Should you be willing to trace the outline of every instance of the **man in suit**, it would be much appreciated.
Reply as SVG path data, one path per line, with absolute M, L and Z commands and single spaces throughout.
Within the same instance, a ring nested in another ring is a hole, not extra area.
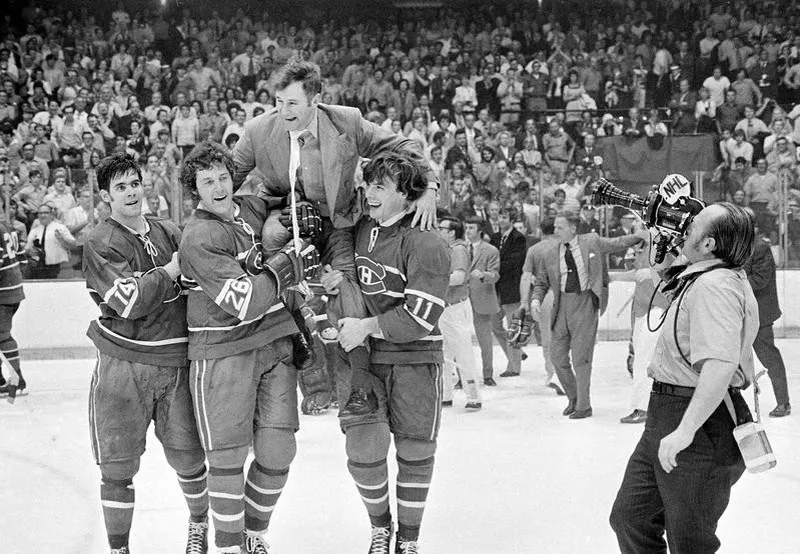
M 467 205 L 458 215 L 460 219 L 465 220 L 471 217 L 477 217 L 481 222 L 481 231 L 490 237 L 493 232 L 490 220 L 491 215 L 489 209 L 491 202 L 492 194 L 489 189 L 483 188 L 475 192 L 472 197 L 472 202 Z
M 543 267 L 549 250 L 557 248 L 558 244 L 553 235 L 554 231 L 554 220 L 549 218 L 542 221 L 540 228 L 542 235 L 542 239 L 528 249 L 523 268 L 523 273 L 520 282 L 520 292 L 521 306 L 528 307 L 530 303 L 531 290 L 535 280 L 538 268 Z M 549 323 L 553 305 L 553 293 L 548 291 L 541 305 L 540 319 L 537 321 L 540 335 L 539 342 L 542 348 L 542 352 L 545 364 L 546 375 L 545 386 L 554 389 L 559 396 L 565 394 L 556 380 L 556 372 L 552 360 L 550 349 L 552 334 Z
M 774 343 L 773 323 L 781 316 L 781 312 L 778 299 L 775 271 L 775 262 L 770 247 L 770 243 L 762 235 L 756 239 L 754 252 L 750 260 L 743 266 L 754 293 L 758 306 L 760 326 L 753 344 L 753 348 L 759 360 L 767 370 L 777 402 L 776 408 L 769 413 L 770 417 L 783 417 L 791 414 L 785 366 L 781 353 Z
M 352 231 L 362 212 L 362 198 L 354 183 L 354 176 L 359 157 L 371 158 L 384 151 L 403 151 L 413 155 L 425 174 L 429 187 L 417 202 L 413 226 L 419 221 L 423 229 L 431 228 L 435 220 L 437 180 L 415 143 L 363 119 L 358 109 L 320 104 L 322 85 L 319 67 L 311 62 L 292 60 L 279 70 L 276 79 L 276 109 L 254 118 L 245 125 L 244 135 L 235 147 L 233 154 L 235 164 L 234 191 L 238 188 L 252 170 L 257 168 L 265 179 L 259 195 L 278 204 L 290 205 L 292 191 L 303 203 L 312 205 L 322 218 L 321 260 L 328 270 L 341 271 L 345 278 L 337 294 L 327 306 L 333 322 L 339 317 L 364 317 L 365 309 L 356 274 Z M 368 392 L 354 389 L 360 396 L 360 403 L 345 403 L 343 412 L 366 410 L 371 404 Z M 278 223 L 262 234 L 278 245 L 286 240 L 278 235 L 287 231 Z M 354 368 L 355 356 L 359 356 L 359 366 L 364 366 L 364 348 L 349 353 L 350 363 Z M 271 247 L 265 242 L 265 252 Z
M 506 330 L 504 326 L 504 320 L 510 322 L 513 312 L 519 307 L 520 299 L 519 283 L 521 278 L 527 247 L 525 236 L 513 227 L 513 216 L 508 209 L 502 208 L 499 213 L 498 220 L 500 232 L 492 236 L 492 244 L 499 252 L 500 261 L 499 278 L 495 286 L 501 309 L 497 311 L 493 319 L 493 333 L 498 340 L 508 360 L 507 370 L 499 375 L 502 377 L 514 377 L 520 374 L 522 352 L 520 348 L 509 346 L 506 340 Z
M 680 79 L 678 92 L 674 93 L 670 102 L 670 107 L 673 111 L 673 134 L 685 134 L 695 132 L 696 120 L 694 113 L 697 100 L 697 95 L 694 91 L 690 90 L 690 84 L 689 79 Z
M 625 236 L 612 239 L 602 238 L 594 234 L 577 235 L 578 217 L 568 212 L 555 218 L 554 235 L 559 242 L 558 246 L 547 251 L 542 267 L 538 267 L 534 287 L 531 313 L 534 319 L 541 317 L 541 306 L 549 289 L 553 291 L 553 308 L 549 324 L 552 330 L 551 357 L 560 381 L 564 387 L 569 400 L 563 414 L 573 419 L 591 417 L 590 387 L 592 363 L 599 317 L 606 309 L 608 298 L 608 273 L 604 254 L 624 250 L 644 240 L 638 236 Z M 574 373 L 570 360 L 570 351 L 574 365 Z
M 494 316 L 501 310 L 496 291 L 495 286 L 499 278 L 500 260 L 499 250 L 481 238 L 484 221 L 475 215 L 465 219 L 465 236 L 471 256 L 469 288 L 473 319 L 473 325 L 481 352 L 481 356 L 484 385 L 489 386 L 497 386 L 493 377 L 493 354 L 492 321 Z
M 644 122 L 640 117 L 639 108 L 633 107 L 629 109 L 628 117 L 623 122 L 623 135 L 629 138 L 633 139 L 641 137 L 645 135 Z

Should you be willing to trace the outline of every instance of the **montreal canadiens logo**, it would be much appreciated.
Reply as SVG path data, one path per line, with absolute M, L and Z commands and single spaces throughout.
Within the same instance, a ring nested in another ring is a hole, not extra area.
M 384 267 L 370 259 L 362 256 L 357 256 L 355 260 L 357 268 L 359 279 L 363 293 L 369 295 L 379 294 L 386 291 L 384 280 L 386 273 Z

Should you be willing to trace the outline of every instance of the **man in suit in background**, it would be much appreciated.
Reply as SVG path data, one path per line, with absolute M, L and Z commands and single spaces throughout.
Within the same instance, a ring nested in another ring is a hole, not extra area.
M 645 124 L 643 120 L 640 116 L 639 109 L 635 107 L 629 109 L 628 117 L 623 122 L 623 135 L 629 138 L 638 138 L 644 136 L 645 132 L 644 128 Z
M 552 331 L 551 357 L 560 381 L 566 391 L 569 401 L 562 414 L 576 420 L 591 417 L 590 386 L 593 356 L 599 317 L 606 309 L 608 298 L 608 271 L 604 255 L 610 252 L 622 251 L 643 241 L 641 237 L 633 235 L 610 239 L 591 234 L 577 235 L 578 217 L 568 212 L 555 218 L 554 235 L 559 244 L 546 252 L 542 266 L 537 268 L 531 312 L 534 319 L 541 318 L 541 305 L 549 289 L 553 291 L 553 306 L 550 324 Z M 570 360 L 570 351 L 574 365 L 574 373 Z
M 481 352 L 483 378 L 485 386 L 497 386 L 493 376 L 493 351 L 492 322 L 494 317 L 501 309 L 497 296 L 495 286 L 499 278 L 500 256 L 496 247 L 481 239 L 481 233 L 484 221 L 475 215 L 465 219 L 465 236 L 471 256 L 471 262 L 469 286 L 474 328 Z
M 499 251 L 500 261 L 499 278 L 495 286 L 501 307 L 493 319 L 493 333 L 498 340 L 508 360 L 508 365 L 506 371 L 500 374 L 500 377 L 511 377 L 520 375 L 522 354 L 521 348 L 509 346 L 506 340 L 506 330 L 504 326 L 504 319 L 509 322 L 514 311 L 519 307 L 520 299 L 519 283 L 521 278 L 527 247 L 525 236 L 513 227 L 513 216 L 508 209 L 504 208 L 500 210 L 498 218 L 499 232 L 492 236 L 492 244 Z
M 777 292 L 775 262 L 768 242 L 757 227 L 758 237 L 755 241 L 755 248 L 751 259 L 743 266 L 754 293 L 759 309 L 759 329 L 753 344 L 753 348 L 759 360 L 768 371 L 777 403 L 776 408 L 769 413 L 770 417 L 783 417 L 791 414 L 785 366 L 781 353 L 774 342 L 773 324 L 781 315 Z
M 472 202 L 457 214 L 460 219 L 465 220 L 471 217 L 476 217 L 480 219 L 481 231 L 490 237 L 492 230 L 490 219 L 489 205 L 491 201 L 492 195 L 491 191 L 485 187 L 474 192 L 472 198 Z

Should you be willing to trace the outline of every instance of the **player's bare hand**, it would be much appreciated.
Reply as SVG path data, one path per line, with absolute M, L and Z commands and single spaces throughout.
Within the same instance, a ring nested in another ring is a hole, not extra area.
M 470 274 L 471 278 L 478 280 L 482 280 L 485 274 L 484 272 L 477 269 L 474 269 Z
M 364 320 L 357 318 L 343 318 L 339 320 L 339 343 L 347 353 L 362 344 L 367 337 L 369 332 Z
M 164 266 L 164 270 L 168 273 L 170 277 L 174 280 L 180 275 L 179 256 L 178 250 L 173 253 L 172 258 L 169 263 Z
M 659 461 L 665 472 L 670 473 L 677 465 L 677 455 L 688 447 L 693 440 L 694 436 L 682 431 L 680 427 L 662 439 L 659 446 L 658 455 Z
M 342 272 L 338 270 L 334 270 L 331 265 L 327 264 L 323 268 L 320 280 L 322 285 L 328 294 L 334 295 L 338 294 L 340 285 L 344 278 Z
M 419 222 L 420 229 L 426 231 L 432 230 L 437 226 L 436 215 L 436 209 L 437 191 L 428 188 L 419 199 L 415 203 L 415 212 L 412 221 L 412 227 L 416 226 Z

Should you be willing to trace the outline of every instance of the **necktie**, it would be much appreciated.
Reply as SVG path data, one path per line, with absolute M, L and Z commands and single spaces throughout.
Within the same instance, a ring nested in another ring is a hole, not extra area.
M 48 225 L 45 225 L 42 232 L 41 245 L 42 263 L 46 264 L 46 258 L 45 239 Z
M 564 256 L 567 269 L 567 278 L 565 286 L 565 292 L 570 293 L 575 293 L 580 292 L 581 289 L 578 272 L 576 263 L 572 253 L 571 246 L 569 243 L 565 243 L 564 246 L 565 252 Z
M 252 76 L 254 73 L 254 60 L 253 56 L 249 56 L 248 71 L 247 77 L 248 76 Z
M 473 261 L 474 257 L 474 248 L 472 243 L 469 243 L 468 249 L 470 261 L 470 263 Z
M 509 236 L 505 234 L 501 236 L 500 246 L 500 250 L 502 250 L 503 247 L 508 237 Z

